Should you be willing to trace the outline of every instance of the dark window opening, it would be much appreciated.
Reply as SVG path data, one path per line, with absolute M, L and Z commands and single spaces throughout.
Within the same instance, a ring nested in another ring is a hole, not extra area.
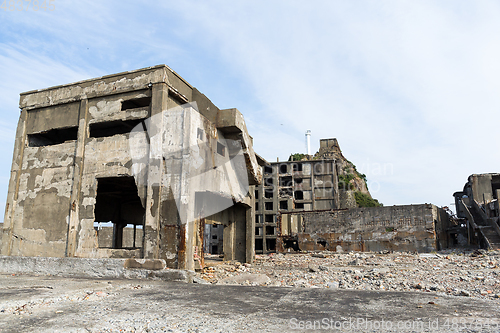
M 257 224 L 262 223 L 262 215 L 255 215 L 255 223 Z
M 211 254 L 219 254 L 218 247 L 217 245 L 212 245 L 211 248 Z
M 285 240 L 284 243 L 284 248 L 287 249 L 293 249 L 295 251 L 299 251 L 299 249 L 298 242 L 295 240 Z
M 256 227 L 255 230 L 255 235 L 257 236 L 261 236 L 262 234 L 262 227 Z
M 280 173 L 282 174 L 286 174 L 287 172 L 287 164 L 281 164 L 280 167 Z
M 273 193 L 274 195 L 273 191 L 274 192 L 272 188 L 270 189 L 265 189 L 264 193 L 264 197 L 270 199 L 268 198 L 273 198 Z
M 142 97 L 144 98 L 139 98 L 127 100 L 122 102 L 122 106 L 121 111 L 125 110 L 138 108 L 147 107 L 150 105 L 151 101 L 151 97 Z
M 197 130 L 197 137 L 199 140 L 203 140 L 203 136 L 204 132 L 203 129 L 199 128 Z
M 217 153 L 222 156 L 225 156 L 225 151 L 226 147 L 222 144 L 219 142 L 217 142 Z
M 493 183 L 492 181 L 492 189 L 493 195 L 493 199 L 498 199 L 497 196 L 497 190 L 499 190 L 500 188 L 500 183 Z
M 304 209 L 304 203 L 296 203 L 295 206 L 296 209 Z
M 257 251 L 261 251 L 262 253 L 263 249 L 263 240 L 261 239 L 255 239 L 255 250 Z
M 285 189 L 280 189 L 279 192 L 280 197 L 292 197 L 293 193 L 292 189 L 288 188 L 283 188 Z
M 318 239 L 317 242 L 317 244 L 323 246 L 321 247 L 326 247 L 327 243 L 326 240 L 322 239 Z
M 268 186 L 273 185 L 273 178 L 269 177 L 271 178 L 265 178 L 264 183 L 265 186 Z
M 255 198 L 258 198 L 259 196 L 259 191 L 257 190 L 255 190 Z
M 280 177 L 280 186 L 285 187 L 293 186 L 292 185 L 292 177 L 290 176 L 286 176 L 284 177 Z
M 295 178 L 294 180 L 295 184 L 302 184 L 303 183 L 303 179 L 301 178 Z
M 264 173 L 271 174 L 273 173 L 273 170 L 271 166 L 264 166 Z
M 298 200 L 303 200 L 304 198 L 303 191 L 295 191 L 294 194 L 295 199 Z
M 267 251 L 276 251 L 276 239 L 266 239 L 266 245 Z
M 105 137 L 110 137 L 115 135 L 122 134 L 130 133 L 132 129 L 144 120 L 140 119 L 138 120 L 128 120 L 122 121 L 120 120 L 116 121 L 102 122 L 98 123 L 90 124 L 90 137 L 96 138 Z
M 265 202 L 265 210 L 273 210 L 273 202 Z
M 142 237 L 138 237 L 137 229 L 141 229 L 143 224 L 145 211 L 140 200 L 134 178 L 132 177 L 110 177 L 108 178 L 101 178 L 97 179 L 97 193 L 95 207 L 94 211 L 95 215 L 95 222 L 107 223 L 111 222 L 113 227 L 110 242 L 103 244 L 99 244 L 99 247 L 124 248 L 135 248 L 142 247 Z M 132 242 L 127 241 L 128 237 L 124 230 L 127 225 L 133 226 L 133 238 Z
M 274 215 L 265 215 L 265 222 L 268 223 L 273 223 L 274 221 Z
M 255 210 L 258 211 L 259 209 L 259 204 L 257 201 L 255 204 Z
M 266 226 L 265 229 L 266 235 L 275 235 L 275 227 L 271 226 Z
M 280 209 L 283 210 L 288 210 L 288 201 L 280 201 Z
M 293 164 L 293 171 L 295 172 L 299 172 L 303 171 L 303 164 L 301 163 L 297 163 L 299 164 Z
M 28 145 L 31 147 L 37 147 L 55 145 L 63 143 L 67 141 L 77 140 L 78 127 L 71 127 L 67 128 L 63 128 L 53 129 L 41 133 L 31 134 L 28 135 Z

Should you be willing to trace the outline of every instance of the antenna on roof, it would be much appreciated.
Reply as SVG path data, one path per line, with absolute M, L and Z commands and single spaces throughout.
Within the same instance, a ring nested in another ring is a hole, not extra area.
M 305 134 L 306 142 L 306 147 L 307 155 L 311 155 L 310 136 L 311 138 L 311 130 L 307 130 Z

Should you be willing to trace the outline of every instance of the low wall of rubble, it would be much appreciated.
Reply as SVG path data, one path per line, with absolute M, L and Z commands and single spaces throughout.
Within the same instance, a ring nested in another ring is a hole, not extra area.
M 296 239 L 300 250 L 312 251 L 317 250 L 326 250 L 339 252 L 348 251 L 406 251 L 429 252 L 438 250 L 438 238 L 446 215 L 442 209 L 430 204 L 360 208 L 356 208 L 347 210 L 317 211 L 294 213 L 298 222 L 297 235 L 287 234 L 289 240 L 291 236 Z M 291 220 L 288 216 L 281 220 Z M 282 250 L 286 251 L 283 245 Z M 282 244 L 287 244 L 283 240 Z

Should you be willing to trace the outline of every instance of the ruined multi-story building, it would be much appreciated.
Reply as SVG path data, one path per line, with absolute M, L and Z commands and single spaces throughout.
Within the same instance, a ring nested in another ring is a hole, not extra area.
M 277 240 L 281 233 L 285 233 L 288 226 L 297 227 L 296 215 L 287 213 L 344 209 L 357 207 L 355 196 L 355 191 L 360 191 L 369 195 L 365 181 L 360 178 L 355 168 L 342 154 L 336 138 L 320 139 L 320 150 L 313 156 L 304 155 L 301 160 L 279 161 L 263 166 L 263 181 L 256 189 L 255 193 L 256 201 L 255 205 L 256 217 L 255 237 L 256 253 L 264 253 L 276 251 Z
M 468 177 L 468 181 L 464 186 L 463 191 L 454 193 L 457 217 L 465 221 L 466 235 L 468 244 L 475 245 L 485 248 L 500 249 L 500 223 L 499 219 L 500 213 L 499 205 L 500 191 L 500 173 L 488 173 L 486 174 L 474 174 Z M 456 237 L 461 234 L 459 230 L 455 230 L 451 237 Z
M 320 140 L 320 149 L 314 156 L 299 154 L 292 155 L 290 161 L 272 163 L 263 167 L 263 183 L 256 187 L 256 214 L 255 237 L 256 253 L 279 252 L 294 250 L 365 251 L 395 250 L 428 252 L 448 247 L 446 230 L 449 222 L 447 213 L 442 209 L 430 204 L 383 207 L 376 200 L 372 199 L 366 184 L 366 176 L 357 171 L 355 166 L 344 157 L 335 138 Z M 301 160 L 292 160 L 295 155 Z
M 220 110 L 206 97 L 166 65 L 152 67 L 24 93 L 20 97 L 21 114 L 17 130 L 2 237 L 1 255 L 27 256 L 164 259 L 168 267 L 192 269 L 203 265 L 203 244 L 205 224 L 218 224 L 223 230 L 223 251 L 225 259 L 251 262 L 254 257 L 254 235 L 255 225 L 253 187 L 261 182 L 262 174 L 243 117 L 237 109 Z
M 255 206 L 256 215 L 255 236 L 256 253 L 264 253 L 276 250 L 276 241 L 279 230 L 277 222 L 278 213 L 284 212 L 322 210 L 326 210 L 339 208 L 338 184 L 335 160 L 318 160 L 316 161 L 298 161 L 276 162 L 263 167 L 263 181 L 261 185 L 256 187 L 255 194 L 256 199 Z

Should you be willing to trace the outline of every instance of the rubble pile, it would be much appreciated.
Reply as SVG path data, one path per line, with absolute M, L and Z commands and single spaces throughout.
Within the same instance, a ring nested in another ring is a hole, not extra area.
M 196 274 L 204 281 L 214 284 L 251 285 L 312 288 L 333 288 L 363 290 L 439 292 L 447 295 L 466 296 L 497 299 L 500 301 L 500 251 L 491 251 L 478 250 L 465 252 L 441 251 L 437 253 L 417 253 L 391 252 L 378 253 L 366 252 L 362 253 L 354 252 L 347 253 L 323 252 L 288 254 L 275 253 L 267 255 L 257 255 L 254 265 L 235 262 L 216 262 L 207 260 L 205 270 Z

